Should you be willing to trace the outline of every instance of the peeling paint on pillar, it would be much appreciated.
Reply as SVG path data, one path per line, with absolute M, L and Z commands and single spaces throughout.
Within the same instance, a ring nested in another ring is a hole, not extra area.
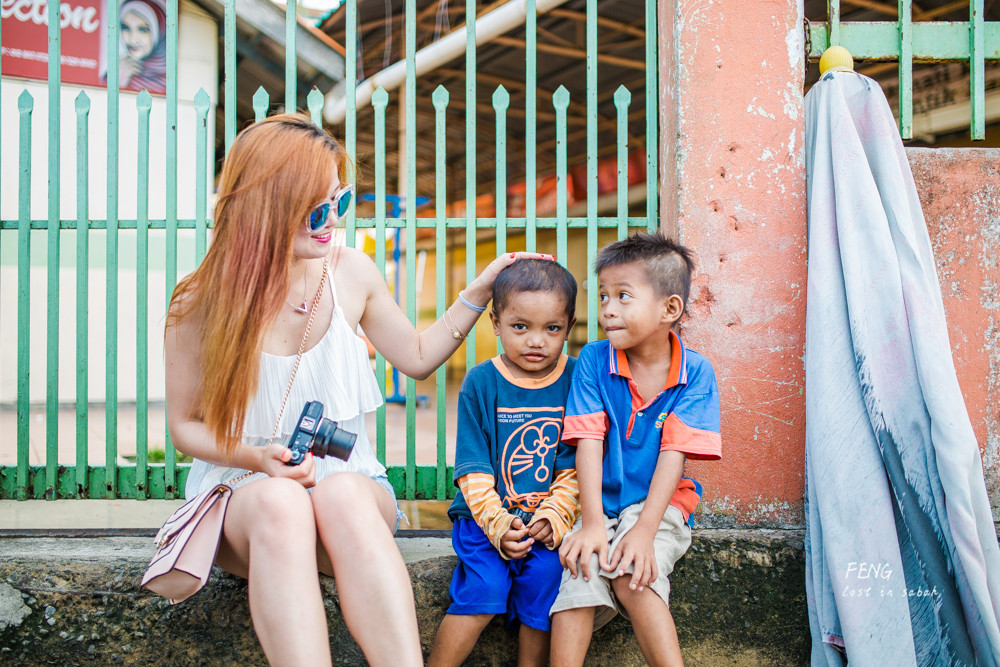
M 947 319 L 952 354 L 967 408 L 983 459 L 986 480 L 994 517 L 1000 516 L 1000 283 L 1000 149 L 908 149 L 907 154 L 930 235 Z
M 661 67 L 676 66 L 674 90 L 661 85 L 663 156 L 661 176 L 663 229 L 678 229 L 681 241 L 696 251 L 698 265 L 687 316 L 681 326 L 685 342 L 711 359 L 718 377 L 722 406 L 723 461 L 711 463 L 690 462 L 687 470 L 705 485 L 704 509 L 718 517 L 732 517 L 737 523 L 801 524 L 804 458 L 804 347 L 806 264 L 806 216 L 802 97 L 803 72 L 802 13 L 798 2 L 777 0 L 748 3 L 738 0 L 660 0 Z

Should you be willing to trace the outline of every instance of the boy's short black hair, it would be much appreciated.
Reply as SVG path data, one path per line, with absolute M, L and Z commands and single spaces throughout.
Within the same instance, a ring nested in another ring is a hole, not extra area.
M 643 266 L 649 283 L 660 296 L 667 297 L 675 294 L 681 297 L 686 308 L 690 290 L 691 277 L 694 266 L 691 250 L 657 231 L 653 233 L 636 232 L 623 240 L 611 243 L 600 250 L 595 263 L 595 273 L 599 274 L 607 268 L 638 262 Z
M 498 275 L 493 286 L 493 311 L 498 314 L 507 306 L 513 294 L 521 292 L 538 291 L 555 291 L 563 296 L 565 303 L 565 312 L 569 320 L 574 319 L 577 294 L 577 282 L 570 272 L 556 261 L 536 259 L 520 259 L 503 269 Z

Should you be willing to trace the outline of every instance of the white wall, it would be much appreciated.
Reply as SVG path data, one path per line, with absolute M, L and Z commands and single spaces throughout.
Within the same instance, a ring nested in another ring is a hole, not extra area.
M 201 87 L 209 94 L 206 182 L 209 216 L 212 206 L 215 110 L 218 81 L 217 27 L 214 19 L 189 2 L 181 2 L 179 15 L 178 78 L 177 214 L 181 218 L 195 218 L 196 147 L 194 97 Z M 31 148 L 32 160 L 30 218 L 45 219 L 48 214 L 48 91 L 46 82 L 5 78 L 0 81 L 0 217 L 6 221 L 18 219 L 18 96 L 26 89 L 33 97 Z M 77 205 L 76 96 L 84 89 L 92 102 L 89 117 L 89 218 L 105 220 L 107 209 L 107 94 L 104 88 L 64 85 L 60 92 L 60 217 L 75 220 Z M 17 230 L 0 232 L 0 405 L 16 401 L 17 375 Z M 123 402 L 135 399 L 136 260 L 134 231 L 119 232 L 118 316 L 118 396 Z M 103 401 L 105 392 L 106 234 L 102 231 L 90 231 L 89 309 L 89 401 Z M 76 343 L 76 232 L 62 231 L 59 309 L 59 401 L 75 401 Z M 46 390 L 47 231 L 36 231 L 31 237 L 30 401 L 44 402 Z M 165 309 L 165 233 L 150 232 L 149 311 L 149 400 L 163 400 L 162 328 Z M 135 103 L 137 93 L 122 92 L 119 99 L 118 218 L 136 219 L 138 119 Z M 166 213 L 166 97 L 154 96 L 150 116 L 149 217 L 162 220 Z M 180 261 L 179 276 L 193 267 L 193 232 L 183 232 L 179 244 Z

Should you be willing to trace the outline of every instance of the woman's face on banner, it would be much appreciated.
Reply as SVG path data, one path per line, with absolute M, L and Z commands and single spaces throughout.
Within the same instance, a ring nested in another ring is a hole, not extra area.
M 154 48 L 151 28 L 147 20 L 135 12 L 126 12 L 121 18 L 120 37 L 127 50 L 130 57 L 137 60 L 145 58 L 151 54 Z

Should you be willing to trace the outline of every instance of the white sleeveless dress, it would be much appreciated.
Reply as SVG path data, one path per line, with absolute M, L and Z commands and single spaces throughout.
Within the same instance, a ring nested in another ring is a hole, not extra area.
M 328 270 L 327 274 L 335 305 L 329 328 L 314 347 L 304 352 L 278 432 L 276 442 L 287 443 L 307 400 L 318 400 L 324 404 L 323 417 L 336 421 L 340 427 L 358 436 L 348 461 L 343 461 L 332 456 L 314 458 L 317 482 L 335 472 L 352 471 L 374 478 L 386 476 L 385 467 L 378 462 L 367 435 L 365 416 L 383 403 L 370 362 L 365 343 L 350 327 L 341 308 L 332 277 L 332 271 Z M 243 443 L 255 446 L 265 446 L 273 429 L 296 357 L 277 356 L 262 352 L 260 364 L 260 378 L 257 393 L 252 400 L 244 422 Z M 226 467 L 195 459 L 186 482 L 186 497 L 190 498 L 219 483 L 225 483 L 247 472 L 243 469 Z M 259 473 L 235 485 L 239 486 L 264 476 Z

